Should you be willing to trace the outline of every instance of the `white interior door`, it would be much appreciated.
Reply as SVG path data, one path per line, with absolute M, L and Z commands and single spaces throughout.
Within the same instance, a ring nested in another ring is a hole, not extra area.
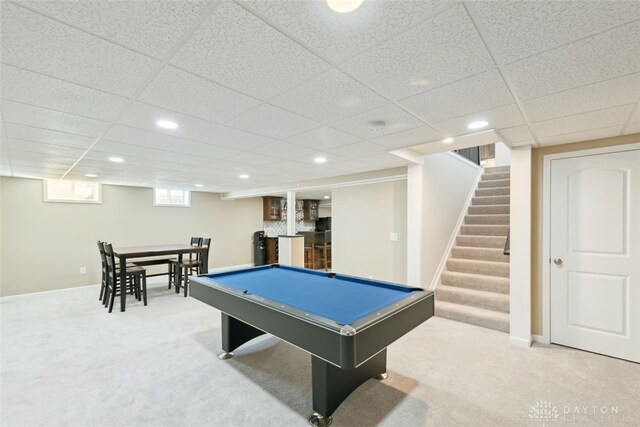
M 640 150 L 629 151 L 552 160 L 551 165 L 551 238 L 550 254 L 551 342 L 634 361 L 640 363 Z

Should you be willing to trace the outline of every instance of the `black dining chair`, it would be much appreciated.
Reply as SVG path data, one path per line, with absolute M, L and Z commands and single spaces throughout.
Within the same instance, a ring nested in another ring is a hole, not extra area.
M 180 287 L 184 287 L 184 297 L 187 297 L 188 293 L 188 289 L 189 277 L 194 274 L 200 274 L 205 273 L 208 266 L 208 260 L 211 238 L 206 238 L 199 241 L 199 246 L 205 248 L 205 249 L 196 253 L 194 257 L 190 257 L 180 262 L 175 262 L 176 266 L 174 267 L 177 273 L 177 278 L 175 279 L 176 287 L 176 293 L 180 293 Z
M 105 292 L 105 298 L 108 303 L 108 312 L 111 313 L 114 305 L 115 297 L 120 296 L 122 291 L 126 293 L 130 289 L 130 293 L 134 294 L 139 301 L 142 297 L 145 307 L 147 304 L 147 295 L 146 272 L 144 268 L 136 266 L 131 267 L 125 266 L 126 283 L 120 283 L 120 268 L 118 268 L 112 246 L 111 244 L 103 244 L 107 268 L 107 286 Z
M 177 258 L 173 258 L 168 262 L 169 276 L 168 285 L 168 289 L 171 289 L 172 285 L 176 286 L 176 281 L 178 276 L 178 272 L 177 267 L 179 259 Z M 200 247 L 202 245 L 203 237 L 191 237 L 190 244 L 192 246 Z M 193 253 L 189 253 L 188 256 L 189 262 L 194 259 Z M 176 293 L 179 293 L 179 290 L 177 288 Z

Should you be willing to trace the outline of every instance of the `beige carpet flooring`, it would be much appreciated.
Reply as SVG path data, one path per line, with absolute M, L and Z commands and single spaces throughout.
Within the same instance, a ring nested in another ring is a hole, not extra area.
M 0 423 L 3 427 L 51 426 L 305 426 L 311 410 L 310 357 L 303 352 L 268 335 L 243 346 L 232 360 L 222 361 L 215 358 L 220 346 L 219 312 L 191 298 L 186 299 L 158 286 L 149 290 L 149 307 L 130 300 L 127 312 L 107 314 L 97 301 L 97 288 L 89 287 L 1 300 Z M 557 411 L 548 425 L 640 425 L 640 365 L 562 347 L 537 345 L 528 350 L 509 346 L 507 334 L 440 318 L 433 318 L 389 347 L 387 381 L 370 380 L 358 389 L 334 412 L 334 426 L 534 426 L 542 423 L 531 418 L 531 407 L 539 401 L 549 402 Z

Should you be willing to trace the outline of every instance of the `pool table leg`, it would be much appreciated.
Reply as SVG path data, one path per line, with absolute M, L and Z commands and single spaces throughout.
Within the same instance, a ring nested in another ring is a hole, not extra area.
M 319 426 L 328 426 L 331 422 L 331 415 L 344 400 L 358 387 L 370 378 L 378 378 L 386 373 L 386 348 L 355 369 L 342 369 L 312 355 L 312 396 L 314 413 L 309 420 L 312 425 Z
M 217 356 L 223 360 L 228 359 L 234 356 L 233 351 L 234 350 L 243 344 L 258 336 L 265 334 L 266 333 L 224 313 L 221 313 L 222 317 L 222 347 L 224 351 Z

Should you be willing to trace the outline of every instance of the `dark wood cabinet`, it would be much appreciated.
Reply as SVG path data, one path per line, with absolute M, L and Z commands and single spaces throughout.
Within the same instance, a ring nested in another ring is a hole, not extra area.
M 320 200 L 304 200 L 303 210 L 304 214 L 304 220 L 309 221 L 314 221 L 318 220 L 319 216 L 319 208 Z
M 282 206 L 280 197 L 273 197 L 269 196 L 267 197 L 263 197 L 263 221 L 278 221 L 282 220 Z
M 278 263 L 279 253 L 278 237 L 266 237 L 266 263 L 271 264 Z

